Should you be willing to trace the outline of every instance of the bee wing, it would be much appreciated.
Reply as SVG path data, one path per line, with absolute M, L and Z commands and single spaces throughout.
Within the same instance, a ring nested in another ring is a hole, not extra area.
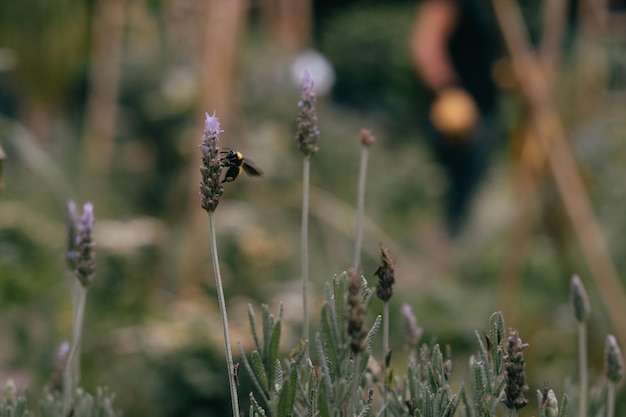
M 251 161 L 247 159 L 243 161 L 243 168 L 248 175 L 255 176 L 259 176 L 263 174 L 262 170 L 255 166 L 254 162 Z

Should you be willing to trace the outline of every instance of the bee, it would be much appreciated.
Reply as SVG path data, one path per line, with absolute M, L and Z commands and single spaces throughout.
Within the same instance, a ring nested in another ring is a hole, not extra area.
M 240 152 L 232 150 L 226 150 L 221 152 L 223 155 L 221 158 L 221 162 L 223 167 L 227 168 L 226 174 L 222 182 L 231 182 L 238 178 L 243 170 L 250 176 L 259 176 L 264 173 L 259 168 L 255 166 L 254 162 L 248 159 L 244 159 L 243 155 Z

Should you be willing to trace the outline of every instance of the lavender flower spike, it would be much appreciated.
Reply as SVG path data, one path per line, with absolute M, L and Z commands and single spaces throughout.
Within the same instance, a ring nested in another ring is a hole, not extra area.
M 622 377 L 624 372 L 624 366 L 622 354 L 616 339 L 613 335 L 609 334 L 606 339 L 605 348 L 605 370 L 604 370 L 606 377 L 612 382 L 617 384 Z
M 199 145 L 202 155 L 202 164 L 200 168 L 202 179 L 200 183 L 201 207 L 209 212 L 214 212 L 223 193 L 223 186 L 220 181 L 220 177 L 222 168 L 218 145 L 219 136 L 222 131 L 217 117 L 214 112 L 212 116 L 205 112 L 205 124 L 201 144 Z
M 94 252 L 95 243 L 93 237 L 94 222 L 93 203 L 85 203 L 82 216 L 77 228 L 76 247 L 77 251 L 75 261 L 76 268 L 75 273 L 78 279 L 84 287 L 88 287 L 93 282 L 95 271 L 95 250 Z
M 317 143 L 319 136 L 319 131 L 317 126 L 316 105 L 316 96 L 313 90 L 314 81 L 308 70 L 306 70 L 301 83 L 301 96 L 298 105 L 300 109 L 297 119 L 298 123 L 297 128 L 297 135 L 298 147 L 306 156 L 310 156 L 316 153 L 319 149 Z

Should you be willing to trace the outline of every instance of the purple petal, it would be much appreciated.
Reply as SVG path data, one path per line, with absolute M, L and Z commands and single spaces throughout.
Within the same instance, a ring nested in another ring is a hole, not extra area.
M 210 137 L 219 137 L 220 132 L 221 132 L 220 128 L 220 124 L 216 116 L 214 111 L 213 115 L 209 116 L 209 114 L 205 113 L 206 118 L 205 121 L 205 134 Z
M 84 206 L 83 210 L 83 214 L 81 220 L 82 225 L 89 227 L 91 229 L 93 229 L 94 221 L 93 204 L 91 203 L 85 203 Z
M 301 84 L 301 89 L 304 90 L 311 90 L 313 87 L 314 82 L 313 78 L 308 70 L 305 70 L 304 73 Z

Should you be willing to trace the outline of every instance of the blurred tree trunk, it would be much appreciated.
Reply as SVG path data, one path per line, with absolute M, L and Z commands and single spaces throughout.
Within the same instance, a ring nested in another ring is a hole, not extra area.
M 304 49 L 309 45 L 311 33 L 312 21 L 312 0 L 260 0 L 261 15 L 265 26 L 272 37 L 282 46 L 291 51 L 296 51 Z
M 206 14 L 202 7 L 203 0 L 170 0 L 165 2 L 166 35 L 166 39 L 168 54 L 173 60 L 175 65 L 189 65 L 200 72 L 203 62 L 202 58 L 204 41 L 203 39 L 205 31 Z
M 120 72 L 120 65 L 122 53 L 122 43 L 125 12 L 125 0 L 96 0 L 94 8 L 92 26 L 92 41 L 89 74 L 89 88 L 83 150 L 89 168 L 101 173 L 108 173 L 110 169 L 115 133 Z
M 208 244 L 208 214 L 200 207 L 199 190 L 200 176 L 199 167 L 201 154 L 198 148 L 201 139 L 205 112 L 211 114 L 215 111 L 222 128 L 226 133 L 221 136 L 220 147 L 233 143 L 228 134 L 236 119 L 234 102 L 237 68 L 236 70 L 238 44 L 246 26 L 246 18 L 247 2 L 243 0 L 209 0 L 204 3 L 204 15 L 206 19 L 204 23 L 202 66 L 199 73 L 201 90 L 200 105 L 201 112 L 193 130 L 193 138 L 190 142 L 191 151 L 190 155 L 189 178 L 190 190 L 188 200 L 189 221 L 188 234 L 182 256 L 181 272 L 178 277 L 186 284 L 192 284 L 191 291 L 207 278 Z M 219 210 L 223 207 L 223 203 L 216 212 L 219 218 Z

